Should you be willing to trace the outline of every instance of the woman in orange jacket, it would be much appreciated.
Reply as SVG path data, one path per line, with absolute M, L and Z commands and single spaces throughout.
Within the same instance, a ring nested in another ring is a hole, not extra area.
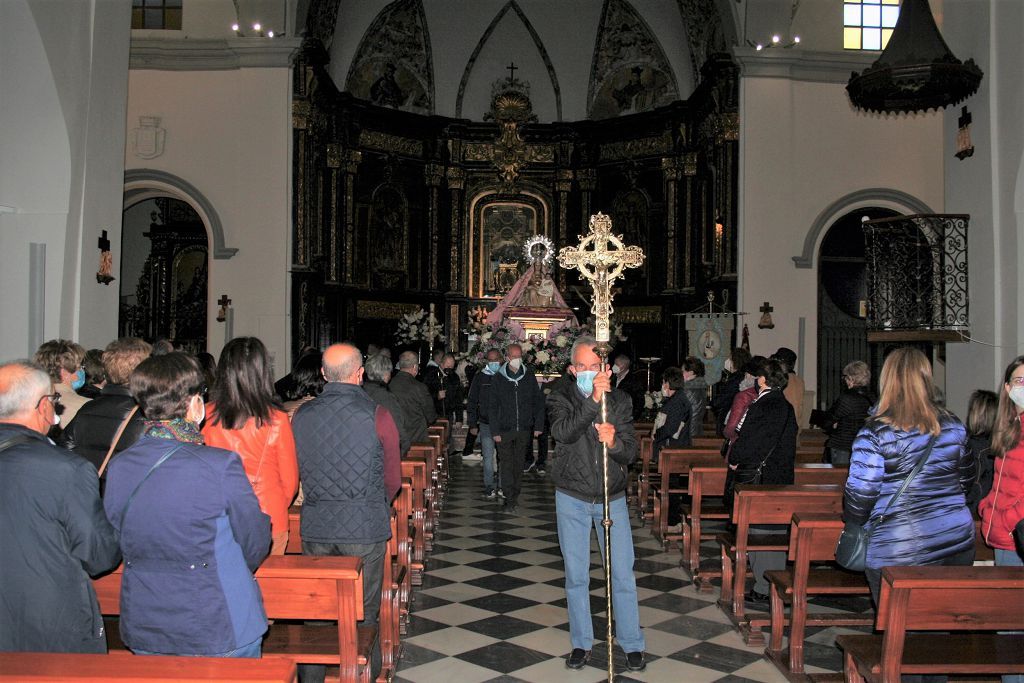
M 276 404 L 269 355 L 263 343 L 255 337 L 235 338 L 224 347 L 217 367 L 217 380 L 211 392 L 211 413 L 202 430 L 206 444 L 234 451 L 240 455 L 248 478 L 264 513 L 270 516 L 272 527 L 272 555 L 284 555 L 288 540 L 288 509 L 294 498 L 298 487 L 298 469 L 293 434 L 287 414 Z

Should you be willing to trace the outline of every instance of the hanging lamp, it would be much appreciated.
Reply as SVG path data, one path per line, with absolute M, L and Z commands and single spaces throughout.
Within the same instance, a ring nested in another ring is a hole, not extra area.
M 943 108 L 960 102 L 976 92 L 982 79 L 982 72 L 972 59 L 962 62 L 953 55 L 939 32 L 927 0 L 903 0 L 899 16 L 891 38 L 878 60 L 862 73 L 853 73 L 846 87 L 851 101 L 857 108 L 882 113 L 916 112 Z

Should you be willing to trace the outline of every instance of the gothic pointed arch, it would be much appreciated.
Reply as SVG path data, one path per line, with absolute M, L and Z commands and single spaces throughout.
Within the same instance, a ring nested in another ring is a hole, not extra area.
M 588 118 L 603 119 L 650 110 L 678 99 L 678 85 L 673 71 L 663 49 L 647 23 L 627 0 L 605 0 L 595 42 L 588 93 Z
M 531 22 L 515 0 L 509 0 L 497 13 L 481 36 L 465 67 L 458 90 L 456 104 L 456 117 L 462 117 L 463 103 L 467 85 L 480 53 L 491 38 L 495 30 L 510 11 L 514 12 L 530 35 L 540 57 L 546 68 L 555 100 L 556 120 L 562 121 L 562 109 L 561 92 L 556 72 L 549 55 L 538 33 Z
M 710 55 L 727 51 L 730 40 L 727 36 L 728 25 L 722 21 L 722 16 L 717 5 L 707 0 L 677 0 L 678 8 L 686 31 L 689 47 L 689 56 L 695 84 L 701 81 L 701 69 Z
M 348 72 L 345 89 L 355 96 L 382 106 L 423 114 L 434 114 L 435 89 L 430 38 L 422 0 L 395 0 L 381 10 L 364 34 Z

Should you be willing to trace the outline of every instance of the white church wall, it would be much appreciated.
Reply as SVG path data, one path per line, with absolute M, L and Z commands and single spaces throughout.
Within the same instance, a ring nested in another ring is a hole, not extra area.
M 4 72 L 0 76 L 3 92 L 3 124 L 0 134 L 0 204 L 8 207 L 0 218 L 0 280 L 3 284 L 2 313 L 7 323 L 0 335 L 0 357 L 23 356 L 32 350 L 27 333 L 34 314 L 29 311 L 28 244 L 39 243 L 46 245 L 43 338 L 60 336 L 76 339 L 89 346 L 107 342 L 116 329 L 116 290 L 97 285 L 89 267 L 95 270 L 99 256 L 94 244 L 102 229 L 112 230 L 120 222 L 124 105 L 128 52 L 128 0 L 112 2 L 80 2 L 73 0 L 13 0 L 0 4 Z
M 970 299 L 970 332 L 976 343 L 950 344 L 947 349 L 948 406 L 964 416 L 971 391 L 978 388 L 994 389 L 1001 385 L 1003 372 L 1009 361 L 1024 351 L 1024 302 L 1019 294 L 1024 263 L 1024 147 L 1024 89 L 1024 51 L 1019 40 L 1024 33 L 1024 4 L 984 0 L 945 2 L 944 38 L 959 59 L 973 58 L 985 73 L 978 93 L 960 105 L 948 109 L 944 117 L 946 210 L 952 213 L 969 213 L 971 218 L 968 234 Z M 957 121 L 965 104 L 973 117 L 971 136 L 976 151 L 963 161 L 955 159 Z
M 233 336 L 259 335 L 274 355 L 279 373 L 288 365 L 288 271 L 290 264 L 290 182 L 291 136 L 290 69 L 248 69 L 200 72 L 132 70 L 129 77 L 128 130 L 139 126 L 139 116 L 158 116 L 166 133 L 165 150 L 159 157 L 147 160 L 136 157 L 130 144 L 124 160 L 128 169 L 150 169 L 174 175 L 197 188 L 210 203 L 223 224 L 225 246 L 239 250 L 232 258 L 210 260 L 208 316 L 209 350 L 217 356 L 225 341 L 226 324 L 216 322 L 217 300 L 223 293 L 233 300 Z
M 817 250 L 825 230 L 818 236 L 812 268 L 795 268 L 793 257 L 801 254 L 807 234 L 822 211 L 845 196 L 870 188 L 887 188 L 908 194 L 939 212 L 943 207 L 943 164 L 941 138 L 942 114 L 892 117 L 865 114 L 852 109 L 842 84 L 746 77 L 741 80 L 740 265 L 737 310 L 746 311 L 752 352 L 769 354 L 782 345 L 800 352 L 799 321 L 804 318 L 803 356 L 798 362 L 809 391 L 817 387 Z M 774 330 L 758 330 L 759 308 L 766 299 L 773 307 Z M 901 207 L 882 201 L 859 204 Z

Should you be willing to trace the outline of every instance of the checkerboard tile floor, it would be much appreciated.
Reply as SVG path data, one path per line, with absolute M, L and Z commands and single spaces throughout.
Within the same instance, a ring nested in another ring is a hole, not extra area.
M 596 641 L 589 665 L 580 671 L 568 671 L 564 661 L 570 649 L 562 560 L 558 545 L 553 486 L 549 477 L 526 473 L 517 516 L 500 513 L 500 501 L 480 501 L 481 461 L 452 462 L 450 486 L 421 588 L 415 590 L 409 629 L 395 679 L 400 683 L 552 682 L 589 683 L 606 680 L 607 646 Z M 633 525 L 640 618 L 647 642 L 647 669 L 642 672 L 627 672 L 623 652 L 615 650 L 617 681 L 709 683 L 713 681 L 779 683 L 787 680 L 762 655 L 761 648 L 748 648 L 715 603 L 719 592 L 697 593 L 680 567 L 678 548 L 665 552 L 633 515 Z M 810 629 L 805 649 L 808 674 L 841 671 L 841 655 L 834 645 L 835 636 L 849 629 Z M 595 639 L 605 634 L 603 571 L 595 536 L 592 543 L 592 603 Z M 820 604 L 838 609 L 867 609 L 869 604 Z M 709 558 L 718 550 L 708 542 L 702 550 Z

